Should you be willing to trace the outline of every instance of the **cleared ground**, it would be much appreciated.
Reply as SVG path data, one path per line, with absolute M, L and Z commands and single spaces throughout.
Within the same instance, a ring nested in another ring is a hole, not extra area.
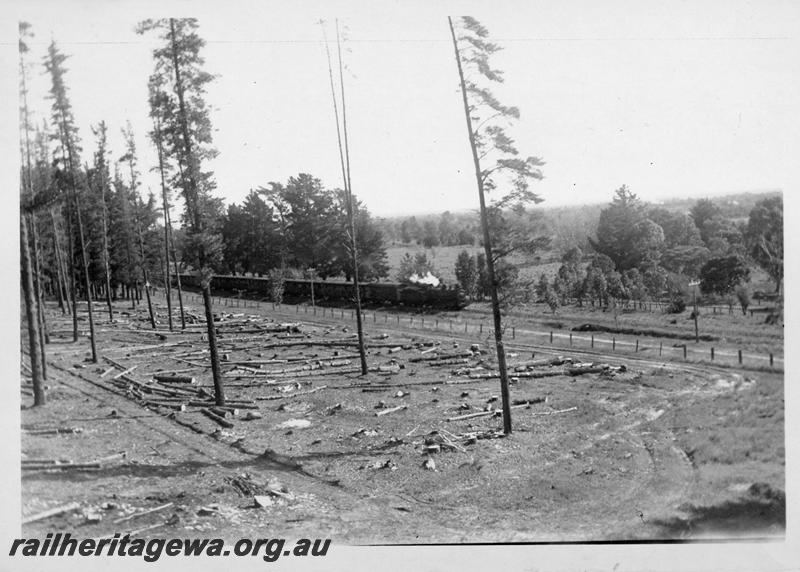
M 589 540 L 783 535 L 785 522 L 783 374 L 658 361 L 649 357 L 537 349 L 535 357 L 509 341 L 515 378 L 511 398 L 524 403 L 513 410 L 514 434 L 502 438 L 497 415 L 447 420 L 499 407 L 499 380 L 479 378 L 495 370 L 485 337 L 437 331 L 420 334 L 387 324 L 368 323 L 370 372 L 366 377 L 352 371 L 357 364 L 351 321 L 270 309 L 216 307 L 227 399 L 239 403 L 224 428 L 199 410 L 208 407 L 212 386 L 203 326 L 198 319 L 184 333 L 167 331 L 164 298 L 156 298 L 160 330 L 150 330 L 144 306 L 132 311 L 119 303 L 115 324 L 99 315 L 99 348 L 106 361 L 87 363 L 88 339 L 72 343 L 69 318 L 49 309 L 52 336 L 48 406 L 33 409 L 23 375 L 23 518 L 75 501 L 75 510 L 24 525 L 25 534 L 78 530 L 85 538 L 135 530 L 140 536 L 256 536 L 269 528 L 289 537 L 330 536 L 343 543 Z M 194 376 L 196 383 L 152 383 L 154 373 Z M 45 467 L 43 461 L 100 462 L 87 468 Z

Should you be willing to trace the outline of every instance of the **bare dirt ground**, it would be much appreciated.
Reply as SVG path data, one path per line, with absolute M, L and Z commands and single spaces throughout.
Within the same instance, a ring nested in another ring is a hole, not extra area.
M 34 409 L 24 374 L 22 390 L 23 520 L 74 501 L 73 510 L 22 525 L 28 535 L 62 530 L 90 538 L 128 531 L 139 535 L 257 537 L 271 531 L 286 537 L 326 536 L 345 543 L 493 542 L 783 536 L 785 524 L 783 375 L 590 353 L 551 355 L 509 346 L 513 368 L 514 434 L 503 438 L 501 418 L 490 411 L 500 407 L 498 379 L 477 377 L 495 370 L 485 338 L 437 332 L 423 335 L 368 322 L 370 374 L 360 376 L 351 321 L 269 309 L 215 307 L 227 399 L 232 403 L 222 426 L 200 410 L 213 406 L 211 376 L 203 322 L 191 320 L 185 332 L 166 330 L 166 300 L 156 297 L 159 331 L 150 330 L 144 303 L 134 311 L 120 301 L 114 323 L 98 311 L 99 364 L 88 362 L 88 337 L 72 342 L 70 318 L 50 307 L 48 405 Z M 195 383 L 152 382 L 154 373 L 194 377 Z M 189 305 L 190 315 L 202 316 L 201 307 Z M 484 411 L 487 415 L 448 421 Z M 89 329 L 82 313 L 81 331 Z

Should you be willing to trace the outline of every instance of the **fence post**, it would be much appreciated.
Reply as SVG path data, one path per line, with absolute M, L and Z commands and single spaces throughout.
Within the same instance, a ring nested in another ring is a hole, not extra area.
M 569 342 L 570 346 L 572 346 L 573 340 L 573 335 L 571 332 L 569 335 Z
M 553 333 L 554 332 L 550 331 L 550 342 L 552 345 L 553 341 Z
M 512 339 L 515 339 L 515 326 L 512 326 Z
M 741 366 L 742 362 L 742 351 L 740 348 L 738 351 L 738 362 Z
M 479 333 L 482 334 L 483 329 L 483 325 L 484 324 L 480 323 L 479 328 Z
M 398 313 L 396 316 L 396 321 L 399 326 L 400 317 Z
M 661 358 L 663 347 L 663 342 L 660 342 L 659 345 L 659 355 Z
M 635 344 L 635 352 L 638 352 L 639 350 L 639 341 L 637 337 Z
M 710 352 L 712 362 L 715 358 L 715 351 L 714 347 L 711 347 Z
M 374 312 L 373 314 L 373 323 L 376 323 L 377 319 L 377 316 Z
M 615 351 L 616 343 L 615 337 L 612 337 L 612 351 Z
M 683 354 L 684 360 L 687 360 L 687 346 L 685 343 L 683 346 Z
M 411 316 L 410 319 L 410 326 L 414 327 L 413 326 L 413 316 Z
M 770 363 L 770 367 L 773 367 L 774 363 L 774 358 L 773 353 L 770 353 L 769 356 Z
M 435 321 L 435 329 L 439 330 L 438 329 L 439 321 L 437 318 Z
M 421 319 L 421 327 L 424 328 L 424 315 Z

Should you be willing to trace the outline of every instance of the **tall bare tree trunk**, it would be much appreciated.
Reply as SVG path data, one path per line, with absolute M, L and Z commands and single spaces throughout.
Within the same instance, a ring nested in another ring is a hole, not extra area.
M 461 59 L 452 19 L 448 17 L 456 58 L 463 101 L 466 122 L 478 189 L 487 273 L 490 289 L 494 327 L 494 333 L 500 378 L 502 402 L 504 433 L 509 435 L 512 431 L 509 384 L 505 351 L 504 347 L 501 314 L 498 292 L 498 283 L 496 278 L 494 264 L 486 205 L 484 188 L 479 157 L 474 135 Z
M 150 293 L 150 285 L 147 268 L 146 269 L 145 253 L 143 240 L 139 218 L 137 213 L 135 219 L 141 258 L 141 268 L 143 275 L 144 283 L 144 287 L 147 303 L 150 323 L 152 328 L 156 330 L 156 324 Z
M 83 225 L 77 188 L 75 183 L 76 173 L 73 157 L 73 151 L 66 127 L 63 123 L 63 116 L 62 118 L 62 137 L 67 153 L 68 165 L 73 204 L 75 210 L 78 227 L 78 235 L 83 269 L 84 287 L 86 296 L 90 334 L 90 340 L 93 364 L 98 362 L 93 315 L 92 300 L 90 286 L 88 263 Z
M 58 231 L 55 222 L 55 217 L 51 208 L 50 213 L 54 238 L 54 252 L 56 267 L 56 283 L 59 306 L 64 316 L 67 307 L 65 303 L 64 292 L 62 289 L 62 265 L 60 247 L 58 236 Z
M 79 335 L 78 327 L 77 296 L 77 292 L 75 258 L 74 235 L 71 210 L 68 204 L 66 205 L 67 217 L 67 231 L 68 237 L 69 259 L 70 290 L 73 324 L 73 341 L 77 343 Z
M 41 360 L 42 355 L 39 347 L 40 339 L 38 328 L 36 301 L 34 293 L 34 283 L 32 275 L 32 268 L 26 217 L 24 213 L 20 218 L 21 275 L 23 293 L 25 304 L 31 367 L 35 406 L 45 405 L 45 399 Z
M 195 172 L 194 158 L 189 130 L 188 117 L 184 97 L 184 89 L 181 76 L 176 43 L 174 19 L 170 19 L 171 42 L 173 66 L 175 75 L 175 90 L 178 98 L 179 110 L 179 118 L 183 142 L 187 160 L 187 173 L 186 200 L 189 211 L 193 216 L 194 233 L 201 234 L 203 229 L 198 193 L 198 187 Z M 215 389 L 215 400 L 218 405 L 224 405 L 225 399 L 217 351 L 216 332 L 213 320 L 213 314 L 210 287 L 211 277 L 207 264 L 205 249 L 201 243 L 198 249 L 198 261 L 201 274 L 207 272 L 208 276 L 201 276 L 201 282 L 206 319 L 213 381 Z
M 162 193 L 162 201 L 164 217 L 164 267 L 165 269 L 164 278 L 167 306 L 169 331 L 173 331 L 174 325 L 173 326 L 171 291 L 171 279 L 169 249 L 170 239 L 169 209 L 162 151 L 160 126 L 154 118 L 154 130 L 158 159 Z
M 39 249 L 35 217 L 35 213 L 30 213 L 32 246 L 34 284 L 37 312 L 37 318 L 40 342 L 39 347 L 41 355 L 42 378 L 47 381 L 46 344 L 50 341 L 47 333 L 44 313 L 42 288 L 41 284 L 39 258 L 40 254 Z
M 336 26 L 339 69 L 342 103 L 342 126 L 340 131 L 339 116 L 327 38 L 325 38 L 325 45 L 328 58 L 329 74 L 337 132 L 337 136 L 346 202 L 350 242 L 353 270 L 354 292 L 354 299 L 356 306 L 356 320 L 360 363 L 362 375 L 367 375 L 368 371 L 363 333 L 363 321 L 358 270 L 358 263 L 357 240 L 351 186 L 349 152 L 347 134 L 345 95 L 343 80 L 343 69 L 341 55 L 341 45 L 337 19 Z M 342 141 L 342 132 L 344 132 L 344 145 Z
M 107 211 L 105 192 L 106 175 L 102 172 L 101 191 L 102 224 L 103 240 L 103 257 L 105 280 L 105 297 L 110 321 L 113 321 L 113 308 L 111 296 L 110 265 L 110 258 L 108 246 Z
M 351 179 L 347 124 L 346 115 L 346 106 L 340 36 L 337 19 L 336 24 L 338 57 L 342 106 L 342 129 L 344 137 L 344 144 L 346 167 L 347 189 L 347 207 L 350 230 L 353 269 L 354 291 L 357 313 L 357 328 L 360 362 L 362 375 L 366 375 L 368 371 L 363 330 L 363 322 L 359 278 L 359 262 L 357 244 L 357 238 Z
M 42 288 L 40 274 L 40 253 L 36 223 L 36 212 L 30 212 L 30 227 L 31 245 L 33 257 L 33 273 L 37 314 L 37 320 L 39 328 L 42 375 L 43 379 L 47 380 L 46 353 L 46 343 L 49 343 L 44 314 Z M 20 56 L 20 73 L 22 85 L 23 115 L 23 127 L 25 143 L 25 155 L 27 194 L 32 202 L 35 197 L 35 192 L 33 186 L 30 142 L 29 115 L 27 99 L 27 75 L 21 51 Z

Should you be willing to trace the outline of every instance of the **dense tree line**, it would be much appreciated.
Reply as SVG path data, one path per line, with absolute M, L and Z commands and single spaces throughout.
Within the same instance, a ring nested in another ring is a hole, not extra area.
M 262 275 L 273 269 L 282 269 L 287 272 L 302 275 L 313 271 L 318 278 L 341 277 L 351 281 L 352 272 L 348 243 L 348 222 L 345 194 L 340 190 L 325 189 L 320 180 L 306 173 L 302 173 L 284 183 L 273 183 L 250 192 L 241 205 L 231 204 L 222 220 L 223 270 L 232 273 L 251 273 Z M 363 204 L 355 198 L 354 205 L 360 279 L 369 281 L 387 277 L 389 270 L 382 233 Z
M 783 204 L 780 195 L 756 200 L 747 218 L 737 220 L 726 217 L 714 202 L 708 199 L 700 199 L 687 212 L 647 205 L 625 186 L 617 190 L 611 204 L 600 211 L 595 237 L 588 237 L 589 251 L 574 246 L 564 251 L 556 275 L 541 274 L 533 287 L 522 289 L 521 297 L 546 303 L 554 310 L 567 303 L 607 307 L 618 304 L 634 305 L 653 300 L 669 301 L 673 310 L 682 311 L 690 291 L 689 281 L 698 280 L 702 294 L 732 302 L 736 298 L 745 310 L 750 300 L 748 283 L 751 267 L 758 266 L 773 280 L 777 292 L 781 291 L 783 275 Z M 463 251 L 456 262 L 456 276 L 463 289 L 475 298 L 481 299 L 485 290 L 479 276 L 477 259 Z M 505 283 L 508 290 L 519 289 L 521 285 L 512 278 Z

